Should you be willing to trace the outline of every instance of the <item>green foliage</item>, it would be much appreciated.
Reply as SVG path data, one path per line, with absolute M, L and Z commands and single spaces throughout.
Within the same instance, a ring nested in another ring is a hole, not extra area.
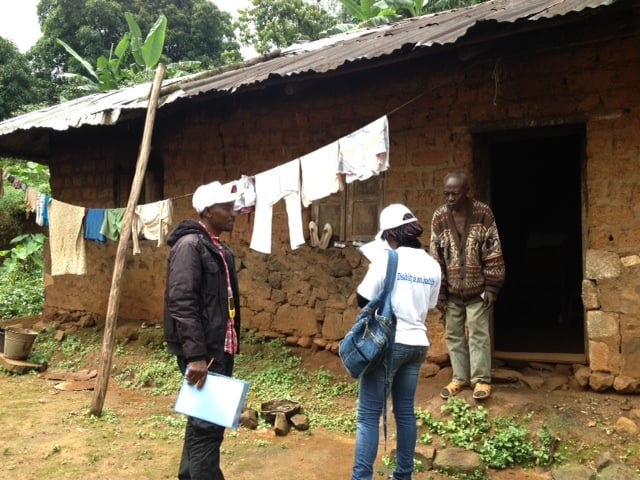
M 37 361 L 36 363 L 55 363 L 56 368 L 72 370 L 78 369 L 87 355 L 100 349 L 101 345 L 101 339 L 96 331 L 90 336 L 83 338 L 78 335 L 68 335 L 62 342 L 55 340 L 55 328 L 51 327 L 44 332 L 40 332 L 34 345 L 34 351 L 32 355 Z
M 462 399 L 451 398 L 441 408 L 447 419 L 443 420 L 436 419 L 429 411 L 416 410 L 419 427 L 426 428 L 428 432 L 440 436 L 445 444 L 450 441 L 453 446 L 474 451 L 479 454 L 485 465 L 490 468 L 501 469 L 515 467 L 550 466 L 563 460 L 556 451 L 559 440 L 544 426 L 533 436 L 526 424 L 532 419 L 531 415 L 527 416 L 522 424 L 511 418 L 498 418 L 491 421 L 486 410 L 481 406 L 473 407 Z
M 491 468 L 504 469 L 518 465 L 531 465 L 535 458 L 533 454 L 534 450 L 534 446 L 528 429 L 523 425 L 518 425 L 506 420 L 500 420 L 496 422 L 495 431 L 491 438 L 486 438 L 481 449 L 483 459 Z
M 4 319 L 25 316 L 40 314 L 44 303 L 44 250 L 45 236 L 41 233 L 23 233 L 29 229 L 35 232 L 35 223 L 27 223 L 25 193 L 21 190 L 12 189 L 6 182 L 4 196 L 0 198 L 0 248 L 11 247 L 0 251 L 0 318 Z M 33 162 L 1 160 L 0 167 L 39 192 L 49 192 L 49 169 Z
M 17 283 L 13 283 L 13 279 L 0 273 L 0 319 L 6 319 L 25 316 L 37 315 L 41 313 L 44 302 L 44 287 L 42 277 L 31 274 L 22 276 Z
M 478 443 L 486 434 L 491 428 L 491 424 L 488 419 L 488 412 L 482 406 L 478 406 L 474 409 L 467 403 L 460 399 L 452 399 L 443 406 L 443 411 L 449 415 L 450 419 L 445 423 L 444 428 L 445 436 L 449 438 L 455 446 L 477 451 L 479 448 Z
M 392 22 L 405 18 L 409 18 L 456 8 L 471 6 L 487 0 L 437 0 L 433 1 L 427 0 L 339 0 L 345 9 L 355 22 L 341 25 L 339 30 L 344 31 L 349 29 L 375 26 Z
M 164 47 L 167 25 L 167 20 L 166 16 L 162 15 L 157 19 L 143 43 L 141 31 L 132 14 L 128 12 L 124 15 L 129 26 L 131 39 L 131 52 L 138 66 L 148 69 L 155 68 L 159 61 Z
M 352 27 L 360 27 L 373 26 L 391 22 L 400 18 L 395 9 L 388 6 L 387 2 L 376 0 L 363 0 L 359 1 L 353 0 L 339 0 L 343 5 L 348 13 L 357 21 L 357 24 L 353 24 Z
M 259 411 L 261 403 L 272 399 L 285 398 L 298 402 L 305 406 L 305 412 L 308 416 L 312 427 L 320 426 L 337 431 L 354 432 L 356 424 L 355 408 L 335 409 L 335 401 L 348 400 L 350 407 L 357 396 L 357 382 L 337 382 L 330 372 L 322 370 L 315 372 L 315 378 L 301 366 L 301 361 L 281 339 L 260 344 L 255 349 L 243 348 L 242 352 L 253 351 L 239 355 L 235 375 L 251 382 L 248 404 L 254 404 L 254 408 Z
M 0 167 L 6 172 L 25 183 L 31 188 L 33 188 L 40 192 L 50 194 L 50 184 L 49 186 L 50 176 L 49 169 L 47 166 L 33 162 L 17 159 L 4 159 L 0 161 Z M 24 192 L 15 192 L 19 193 L 24 204 Z M 11 189 L 5 189 L 5 192 L 11 191 Z M 0 202 L 3 200 L 0 197 Z
M 217 67 L 230 63 L 235 63 L 241 60 L 240 47 L 236 40 L 231 14 L 221 11 L 211 0 L 154 0 L 154 2 L 137 2 L 136 6 L 138 10 L 134 12 L 136 18 L 143 29 L 152 25 L 156 18 L 161 14 L 167 17 L 169 24 L 163 53 L 166 58 L 163 60 L 167 65 L 186 61 L 199 63 L 204 69 Z
M 34 81 L 32 77 L 30 67 L 26 57 L 20 53 L 16 46 L 10 41 L 0 37 L 0 121 L 11 117 L 24 105 L 32 102 L 32 91 L 34 87 Z
M 187 417 L 183 415 L 153 415 L 137 422 L 137 424 L 147 429 L 142 429 L 136 432 L 136 436 L 140 439 L 154 439 L 158 438 L 168 440 L 182 440 L 183 438 Z
M 437 0 L 433 1 L 427 1 L 424 7 L 423 6 L 424 13 L 433 13 L 448 10 L 471 6 L 488 1 L 486 0 Z M 395 0 L 399 3 L 401 3 L 401 0 Z M 414 2 L 418 4 L 418 1 Z
M 257 52 L 264 54 L 275 48 L 283 48 L 299 42 L 316 40 L 322 37 L 323 33 L 338 23 L 338 20 L 318 4 L 307 3 L 302 0 L 253 0 L 251 8 L 240 10 L 240 15 L 237 23 L 240 39 L 243 44 L 253 46 Z
M 309 417 L 311 428 L 320 427 L 335 431 L 354 433 L 356 426 L 356 415 L 355 408 L 358 391 L 358 383 L 354 381 L 340 382 L 328 370 L 319 370 L 311 373 L 304 369 L 300 358 L 280 340 L 265 342 L 249 334 L 242 338 L 241 351 L 246 352 L 237 356 L 234 376 L 252 382 L 246 406 L 259 411 L 262 403 L 275 399 L 290 399 L 304 405 L 304 413 Z M 131 362 L 132 349 L 119 349 L 122 358 L 114 363 L 114 379 L 124 388 L 147 391 L 157 396 L 173 396 L 180 388 L 183 378 L 177 367 L 175 357 L 167 352 L 166 343 L 160 348 L 148 348 L 137 345 L 145 360 L 139 363 Z M 52 369 L 76 370 L 85 363 L 88 356 L 100 350 L 102 343 L 97 330 L 89 335 L 69 335 L 61 342 L 55 341 L 55 329 L 51 328 L 39 335 L 34 347 L 39 363 L 47 362 Z M 139 437 L 156 437 L 163 424 L 172 430 L 163 433 L 163 438 L 172 438 L 185 427 L 181 415 L 148 420 L 152 423 L 149 431 L 145 430 L 138 433 Z M 262 426 L 268 427 L 265 421 L 261 419 Z M 343 404 L 344 408 L 336 407 Z
M 10 245 L 10 240 L 16 237 L 22 232 L 23 224 L 26 220 L 25 211 L 26 207 L 25 194 L 21 190 L 17 190 L 5 185 L 5 195 L 0 198 L 0 248 Z
M 119 373 L 115 375 L 115 379 L 124 387 L 133 389 L 150 388 L 153 395 L 170 395 L 179 390 L 183 379 L 176 367 L 176 363 L 175 356 L 169 354 L 164 347 L 162 350 L 152 350 L 148 352 L 148 360 L 139 365 L 130 365 L 126 367 Z
M 33 272 L 40 274 L 44 272 L 44 264 L 43 253 L 45 238 L 44 234 L 26 234 L 13 238 L 10 243 L 15 246 L 10 250 L 0 251 L 0 258 L 5 257 L 4 261 L 0 269 L 0 274 L 5 276 L 5 278 L 18 280 L 20 276 L 29 274 Z
M 4 319 L 13 317 L 34 315 L 41 313 L 44 300 L 44 259 L 43 254 L 45 238 L 43 234 L 25 234 L 15 238 L 10 242 L 15 245 L 12 249 L 0 251 L 0 258 L 4 258 L 0 271 L 0 318 Z
M 39 98 L 49 105 L 65 99 L 83 95 L 98 83 L 78 59 L 74 57 L 59 39 L 85 59 L 91 59 L 92 68 L 97 72 L 98 67 L 105 71 L 118 69 L 117 62 L 121 71 L 131 69 L 131 64 L 139 65 L 130 55 L 120 56 L 116 54 L 122 40 L 129 30 L 124 12 L 130 12 L 141 31 L 150 31 L 159 17 L 164 16 L 168 22 L 161 60 L 167 67 L 166 78 L 183 75 L 187 72 L 197 71 L 239 61 L 241 57 L 239 44 L 235 40 L 231 17 L 227 12 L 222 12 L 209 0 L 155 0 L 151 2 L 124 0 L 40 0 L 38 7 L 38 16 L 43 35 L 27 55 L 36 78 L 42 81 Z M 140 79 L 144 70 L 136 71 L 137 81 L 123 74 L 124 79 L 133 83 L 145 81 Z M 92 82 L 87 82 L 83 75 L 88 75 Z
M 134 84 L 151 80 L 154 74 L 153 70 L 160 60 L 164 44 L 168 19 L 163 14 L 159 17 L 143 42 L 140 28 L 134 19 L 131 13 L 126 12 L 125 16 L 131 32 L 124 35 L 108 59 L 101 55 L 96 62 L 95 70 L 90 62 L 81 57 L 74 49 L 61 39 L 57 40 L 83 67 L 88 72 L 89 77 L 73 73 L 64 73 L 59 76 L 74 80 L 78 80 L 79 90 L 86 90 L 92 92 L 113 90 L 129 84 Z M 131 55 L 135 60 L 135 64 L 128 67 L 125 63 Z

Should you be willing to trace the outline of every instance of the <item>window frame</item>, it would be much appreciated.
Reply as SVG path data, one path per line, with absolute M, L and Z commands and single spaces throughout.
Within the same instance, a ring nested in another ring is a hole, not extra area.
M 342 175 L 340 190 L 328 197 L 312 203 L 311 218 L 318 226 L 320 236 L 325 224 L 329 223 L 333 231 L 332 239 L 342 242 L 367 242 L 373 240 L 379 228 L 378 223 L 379 216 L 384 204 L 384 196 L 385 174 L 381 173 L 363 181 L 356 181 L 346 184 Z M 361 215 L 364 211 L 368 215 Z

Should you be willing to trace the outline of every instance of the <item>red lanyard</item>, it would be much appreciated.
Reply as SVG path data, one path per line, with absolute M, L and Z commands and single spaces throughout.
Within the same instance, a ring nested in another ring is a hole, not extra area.
M 224 249 L 220 241 L 219 237 L 214 236 L 212 233 L 207 230 L 208 233 L 212 242 L 218 249 L 221 255 L 225 269 L 227 289 L 228 299 L 229 316 L 233 319 L 235 316 L 235 307 L 233 297 L 233 292 L 231 284 L 229 267 L 228 266 Z M 206 229 L 206 228 L 202 222 L 199 223 Z
M 234 355 L 238 350 L 238 344 L 237 335 L 234 327 L 235 311 L 235 305 L 230 277 L 230 271 L 226 259 L 225 251 L 218 237 L 216 237 L 207 230 L 212 242 L 220 252 L 223 262 L 225 268 L 228 299 L 228 314 L 229 312 L 225 340 L 225 352 Z M 205 229 L 207 228 L 200 222 Z

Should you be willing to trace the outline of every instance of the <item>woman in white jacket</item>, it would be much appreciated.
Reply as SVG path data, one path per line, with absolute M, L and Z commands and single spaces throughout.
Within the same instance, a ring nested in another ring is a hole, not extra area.
M 423 228 L 409 209 L 401 204 L 391 204 L 382 211 L 380 217 L 380 230 L 376 240 L 382 248 L 365 248 L 371 261 L 368 272 L 357 289 L 358 304 L 362 307 L 383 290 L 388 258 L 386 248 L 396 249 L 398 256 L 398 264 L 395 284 L 391 293 L 391 304 L 397 320 L 395 340 L 392 346 L 392 358 L 389 374 L 394 417 L 397 430 L 397 465 L 393 473 L 393 480 L 410 480 L 412 475 L 417 432 L 414 404 L 420 369 L 426 357 L 429 344 L 426 326 L 426 318 L 429 310 L 436 307 L 441 280 L 441 267 L 422 247 L 419 238 L 423 232 Z M 386 366 L 381 364 L 361 377 L 358 403 L 355 457 L 352 480 L 372 480 L 373 466 L 378 451 L 380 417 L 386 402 L 385 393 Z

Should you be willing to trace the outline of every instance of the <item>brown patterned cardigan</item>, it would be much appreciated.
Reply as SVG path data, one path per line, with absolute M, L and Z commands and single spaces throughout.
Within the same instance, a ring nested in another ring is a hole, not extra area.
M 505 280 L 505 267 L 500 239 L 493 214 L 489 206 L 477 200 L 467 199 L 466 223 L 462 235 L 458 234 L 451 211 L 445 204 L 435 210 L 432 220 L 429 252 L 440 263 L 443 274 L 439 299 L 452 301 L 461 304 L 471 303 L 482 301 L 480 296 L 485 290 L 493 292 L 497 295 Z

